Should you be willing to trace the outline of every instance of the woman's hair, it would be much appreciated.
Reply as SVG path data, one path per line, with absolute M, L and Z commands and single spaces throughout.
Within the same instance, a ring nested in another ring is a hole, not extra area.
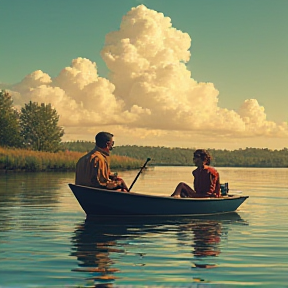
M 105 148 L 107 144 L 107 142 L 111 141 L 111 140 L 113 136 L 114 135 L 108 132 L 99 132 L 95 137 L 96 145 L 101 148 Z
M 194 153 L 194 157 L 197 158 L 201 158 L 202 161 L 206 163 L 204 164 L 210 165 L 210 163 L 212 159 L 211 154 L 210 156 L 209 152 L 204 149 L 197 149 Z

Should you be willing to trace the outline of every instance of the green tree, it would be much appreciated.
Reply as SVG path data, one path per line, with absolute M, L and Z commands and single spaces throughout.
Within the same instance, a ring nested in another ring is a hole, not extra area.
M 59 117 L 55 109 L 52 108 L 50 103 L 47 105 L 42 102 L 39 106 L 37 102 L 30 102 L 24 106 L 21 110 L 20 116 L 20 120 L 21 134 L 24 140 L 25 147 L 38 151 L 57 152 L 60 148 L 61 138 L 64 134 L 64 131 L 62 127 L 58 126 Z
M 0 93 L 0 146 L 20 147 L 21 145 L 20 131 L 19 124 L 19 116 L 17 112 L 14 108 L 13 105 L 13 101 L 9 93 L 4 90 L 1 90 Z

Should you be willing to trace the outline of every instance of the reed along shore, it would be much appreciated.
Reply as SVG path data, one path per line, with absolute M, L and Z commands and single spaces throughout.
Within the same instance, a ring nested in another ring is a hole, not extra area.
M 5 172 L 36 172 L 59 171 L 75 171 L 76 161 L 86 153 L 81 152 L 67 151 L 61 151 L 56 153 L 36 151 L 21 149 L 6 148 L 0 147 L 0 171 Z M 111 154 L 111 170 L 126 170 L 139 169 L 143 164 L 141 160 L 125 156 L 120 156 Z

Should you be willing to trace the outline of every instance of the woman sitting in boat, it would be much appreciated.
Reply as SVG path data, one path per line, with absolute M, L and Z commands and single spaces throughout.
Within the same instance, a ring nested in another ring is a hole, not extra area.
M 99 132 L 95 137 L 96 145 L 94 149 L 79 159 L 76 165 L 76 173 L 75 184 L 78 185 L 93 187 L 105 189 L 129 191 L 124 181 L 120 178 L 111 174 L 110 169 L 110 152 L 113 148 L 114 143 L 113 138 L 113 134 L 106 132 Z
M 194 190 L 190 186 L 183 182 L 180 182 L 177 186 L 174 192 L 171 196 L 174 197 L 190 198 L 213 197 L 220 197 L 220 183 L 219 174 L 216 169 L 210 166 L 211 157 L 209 153 L 204 149 L 199 149 L 194 152 L 194 156 L 193 161 L 197 168 L 192 173 L 194 177 Z

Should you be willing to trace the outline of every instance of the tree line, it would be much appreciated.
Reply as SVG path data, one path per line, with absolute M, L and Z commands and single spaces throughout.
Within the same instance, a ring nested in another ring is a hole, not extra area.
M 288 167 L 288 149 L 284 148 L 281 150 L 272 150 L 265 148 L 264 149 L 258 148 L 248 148 L 229 151 L 231 150 L 211 149 L 207 149 L 212 156 L 211 165 L 219 167 Z M 176 148 L 146 146 L 126 145 L 124 146 L 117 146 L 112 150 L 113 155 L 125 156 L 144 161 L 148 157 L 152 159 L 149 165 L 160 165 L 183 166 L 193 166 L 193 154 L 196 148 Z M 63 142 L 61 145 L 63 150 L 78 151 L 86 152 L 90 150 L 95 146 L 95 142 L 81 141 L 70 142 Z
M 1 90 L 0 93 L 0 146 L 5 147 L 23 148 L 36 151 L 56 152 L 60 150 L 61 146 L 61 138 L 64 134 L 64 129 L 58 125 L 59 117 L 56 110 L 52 108 L 51 104 L 32 102 L 26 103 L 19 113 L 13 106 L 13 101 L 10 94 L 6 90 Z

